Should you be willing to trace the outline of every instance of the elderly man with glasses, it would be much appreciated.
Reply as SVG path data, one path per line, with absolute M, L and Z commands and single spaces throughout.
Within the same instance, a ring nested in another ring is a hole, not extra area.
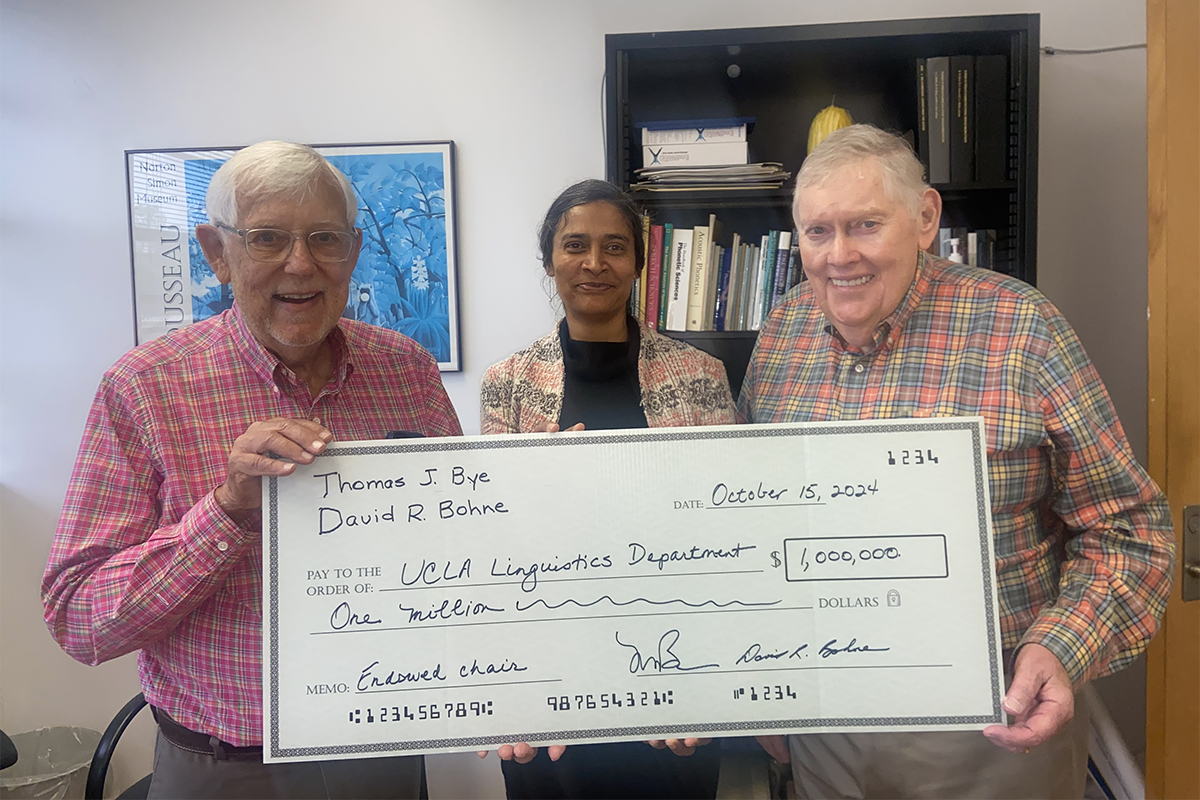
M 418 797 L 422 762 L 418 757 L 264 765 L 262 761 L 262 621 L 261 478 L 287 475 L 319 454 L 332 440 L 378 439 L 397 429 L 434 437 L 462 434 L 433 357 L 409 339 L 389 330 L 341 319 L 361 242 L 354 191 L 346 177 L 308 146 L 266 141 L 238 152 L 214 175 L 206 198 L 211 225 L 197 226 L 197 237 L 218 280 L 233 285 L 233 309 L 133 349 L 104 375 L 89 416 L 42 586 L 46 623 L 68 654 L 92 666 L 137 650 L 140 679 L 159 725 L 151 797 Z

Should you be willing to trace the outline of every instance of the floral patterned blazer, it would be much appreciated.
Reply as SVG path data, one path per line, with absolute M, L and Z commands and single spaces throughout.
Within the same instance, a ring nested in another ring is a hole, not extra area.
M 674 427 L 735 423 L 734 406 L 724 365 L 716 358 L 646 327 L 641 327 L 638 364 L 641 402 L 649 427 Z M 480 401 L 481 433 L 486 434 L 536 432 L 548 423 L 557 423 L 562 409 L 564 389 L 564 360 L 557 325 L 550 334 L 488 369 L 482 380 Z

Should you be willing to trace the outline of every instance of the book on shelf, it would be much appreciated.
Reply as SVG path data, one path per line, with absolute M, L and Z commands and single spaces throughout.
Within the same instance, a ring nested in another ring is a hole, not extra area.
M 671 251 L 671 266 L 665 330 L 674 331 L 686 331 L 687 308 L 693 248 L 693 229 L 676 227 L 673 231 Z
M 761 274 L 762 290 L 758 317 L 759 327 L 768 314 L 774 298 L 774 277 L 777 258 L 780 230 L 771 230 L 767 237 L 767 245 L 764 250 L 762 276 Z
M 719 269 L 718 240 L 722 234 L 721 224 L 715 214 L 710 214 L 708 224 L 708 250 L 703 265 L 699 270 L 700 275 L 694 276 L 693 282 L 697 292 L 693 297 L 696 302 L 695 308 L 689 307 L 688 330 L 704 331 L 712 330 L 711 323 L 715 302 L 715 292 L 717 276 Z
M 693 234 L 691 268 L 689 275 L 688 293 L 686 303 L 685 330 L 698 331 L 702 329 L 701 315 L 703 310 L 705 289 L 708 278 L 707 273 L 711 250 L 711 225 L 694 227 Z
M 739 260 L 737 298 L 737 305 L 732 309 L 733 315 L 733 323 L 730 329 L 735 330 L 745 330 L 746 311 L 749 303 L 748 297 L 751 291 L 753 283 L 753 269 L 751 265 L 753 246 L 747 242 L 743 241 L 739 249 Z
M 645 311 L 644 315 L 645 325 L 658 329 L 658 311 L 661 292 L 661 277 L 663 225 L 651 224 L 650 229 L 649 245 L 646 251 L 647 264 L 646 268 L 645 295 Z
M 738 323 L 738 330 L 749 330 L 753 328 L 754 312 L 754 303 L 757 298 L 761 248 L 761 239 L 759 244 L 746 244 L 743 278 L 743 291 L 742 300 Z
M 667 224 L 650 226 L 648 256 L 645 317 L 649 321 L 662 319 L 657 329 L 670 332 L 743 331 L 757 330 L 783 297 L 804 278 L 799 256 L 797 231 L 772 229 L 758 237 L 754 245 L 738 231 L 723 242 L 722 225 L 716 214 L 708 214 L 708 224 L 689 228 Z
M 1008 131 L 1007 120 L 1008 96 L 1008 61 L 1005 55 L 976 56 L 975 63 L 974 109 L 975 113 L 975 181 L 987 183 L 1003 182 L 1007 179 L 1006 159 Z
M 950 240 L 953 235 L 950 227 L 940 227 L 938 230 L 938 235 L 935 241 L 937 247 L 931 248 L 934 254 L 941 258 L 948 258 L 951 251 Z
M 950 182 L 950 122 L 948 118 L 950 110 L 948 101 L 949 57 L 936 57 L 926 59 L 926 90 L 927 116 L 929 128 L 929 183 L 942 184 Z
M 950 95 L 951 107 L 950 119 L 951 125 L 950 152 L 950 183 L 972 183 L 975 178 L 975 128 L 973 102 L 974 98 L 974 57 L 969 55 L 950 57 L 949 64 L 952 91 Z
M 710 330 L 717 331 L 724 331 L 726 315 L 728 309 L 732 253 L 732 248 L 718 246 L 720 254 L 716 293 L 714 309 Z
M 710 143 L 642 145 L 644 167 L 670 166 L 714 166 L 747 164 L 748 160 L 748 145 L 746 141 L 711 142 Z
M 918 157 L 926 168 L 927 178 L 931 184 L 1001 183 L 1007 178 L 1009 83 L 1007 55 L 961 55 L 917 59 L 918 92 L 917 129 Z
M 740 233 L 735 233 L 732 238 L 730 271 L 727 290 L 727 300 L 722 330 L 736 330 L 741 293 L 742 269 L 742 243 Z
M 793 231 L 779 231 L 778 245 L 774 277 L 773 293 L 768 308 L 768 314 L 786 293 L 788 287 L 790 248 L 793 236 Z
M 708 258 L 708 278 L 704 285 L 704 298 L 700 313 L 700 327 L 696 330 L 713 331 L 713 316 L 716 306 L 716 286 L 721 268 L 721 252 L 723 248 L 717 243 L 721 236 L 721 222 L 713 212 L 708 217 L 708 235 L 709 247 L 713 249 Z
M 641 129 L 643 145 L 711 143 L 728 142 L 745 142 L 747 138 L 748 128 L 754 124 L 754 118 L 719 118 L 711 119 L 652 121 L 636 123 Z
M 984 269 L 996 270 L 996 229 L 981 229 L 977 231 L 977 266 Z
M 789 258 L 789 274 L 787 287 L 785 292 L 808 279 L 804 272 L 799 250 L 799 234 L 794 229 L 793 234 L 793 241 L 790 249 Z
M 672 223 L 665 223 L 663 227 L 663 237 L 661 255 L 659 297 L 657 313 L 657 330 L 661 331 L 666 330 L 667 301 L 670 287 L 672 244 L 674 230 Z
M 918 101 L 917 114 L 918 118 L 917 133 L 917 156 L 924 167 L 926 180 L 929 180 L 929 163 L 930 135 L 928 111 L 927 86 L 927 59 L 917 59 L 917 95 Z
M 647 280 L 648 276 L 648 266 L 650 247 L 651 221 L 648 213 L 642 213 L 642 243 L 643 261 L 642 270 L 635 284 L 634 301 L 636 308 L 635 316 L 641 325 L 646 323 Z

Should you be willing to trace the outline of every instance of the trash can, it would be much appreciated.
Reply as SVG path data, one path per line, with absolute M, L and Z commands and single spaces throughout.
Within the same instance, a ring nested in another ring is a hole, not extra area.
M 101 734 L 94 730 L 78 727 L 59 726 L 35 730 L 11 736 L 18 754 L 18 761 L 11 767 L 0 772 L 0 800 L 35 798 L 39 800 L 57 800 L 61 798 L 83 798 L 87 775 L 90 763 Z

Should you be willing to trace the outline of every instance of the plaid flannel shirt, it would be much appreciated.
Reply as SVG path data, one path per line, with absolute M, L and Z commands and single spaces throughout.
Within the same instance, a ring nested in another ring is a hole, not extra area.
M 262 736 L 262 573 L 261 520 L 240 529 L 216 504 L 212 492 L 225 478 L 229 448 L 251 423 L 273 417 L 317 419 L 340 440 L 378 439 L 399 428 L 431 436 L 462 435 L 433 358 L 411 340 L 387 330 L 343 319 L 332 333 L 334 376 L 314 400 L 306 384 L 254 339 L 236 308 L 132 350 L 105 374 L 91 409 L 42 584 L 45 619 L 56 640 L 75 659 L 93 665 L 138 650 L 139 675 L 147 699 L 183 725 L 239 746 L 259 744 Z
M 1175 549 L 1166 498 L 1135 460 L 1106 390 L 1070 325 L 1039 291 L 1015 279 L 921 255 L 915 280 L 896 310 L 877 327 L 872 347 L 864 352 L 848 345 L 828 322 L 804 283 L 773 311 L 758 337 L 738 404 L 738 421 L 755 423 L 981 415 L 986 421 L 1002 644 L 1010 654 L 1023 644 L 1038 643 L 1053 651 L 1076 684 L 1120 669 L 1141 652 L 1155 631 L 1167 603 Z

